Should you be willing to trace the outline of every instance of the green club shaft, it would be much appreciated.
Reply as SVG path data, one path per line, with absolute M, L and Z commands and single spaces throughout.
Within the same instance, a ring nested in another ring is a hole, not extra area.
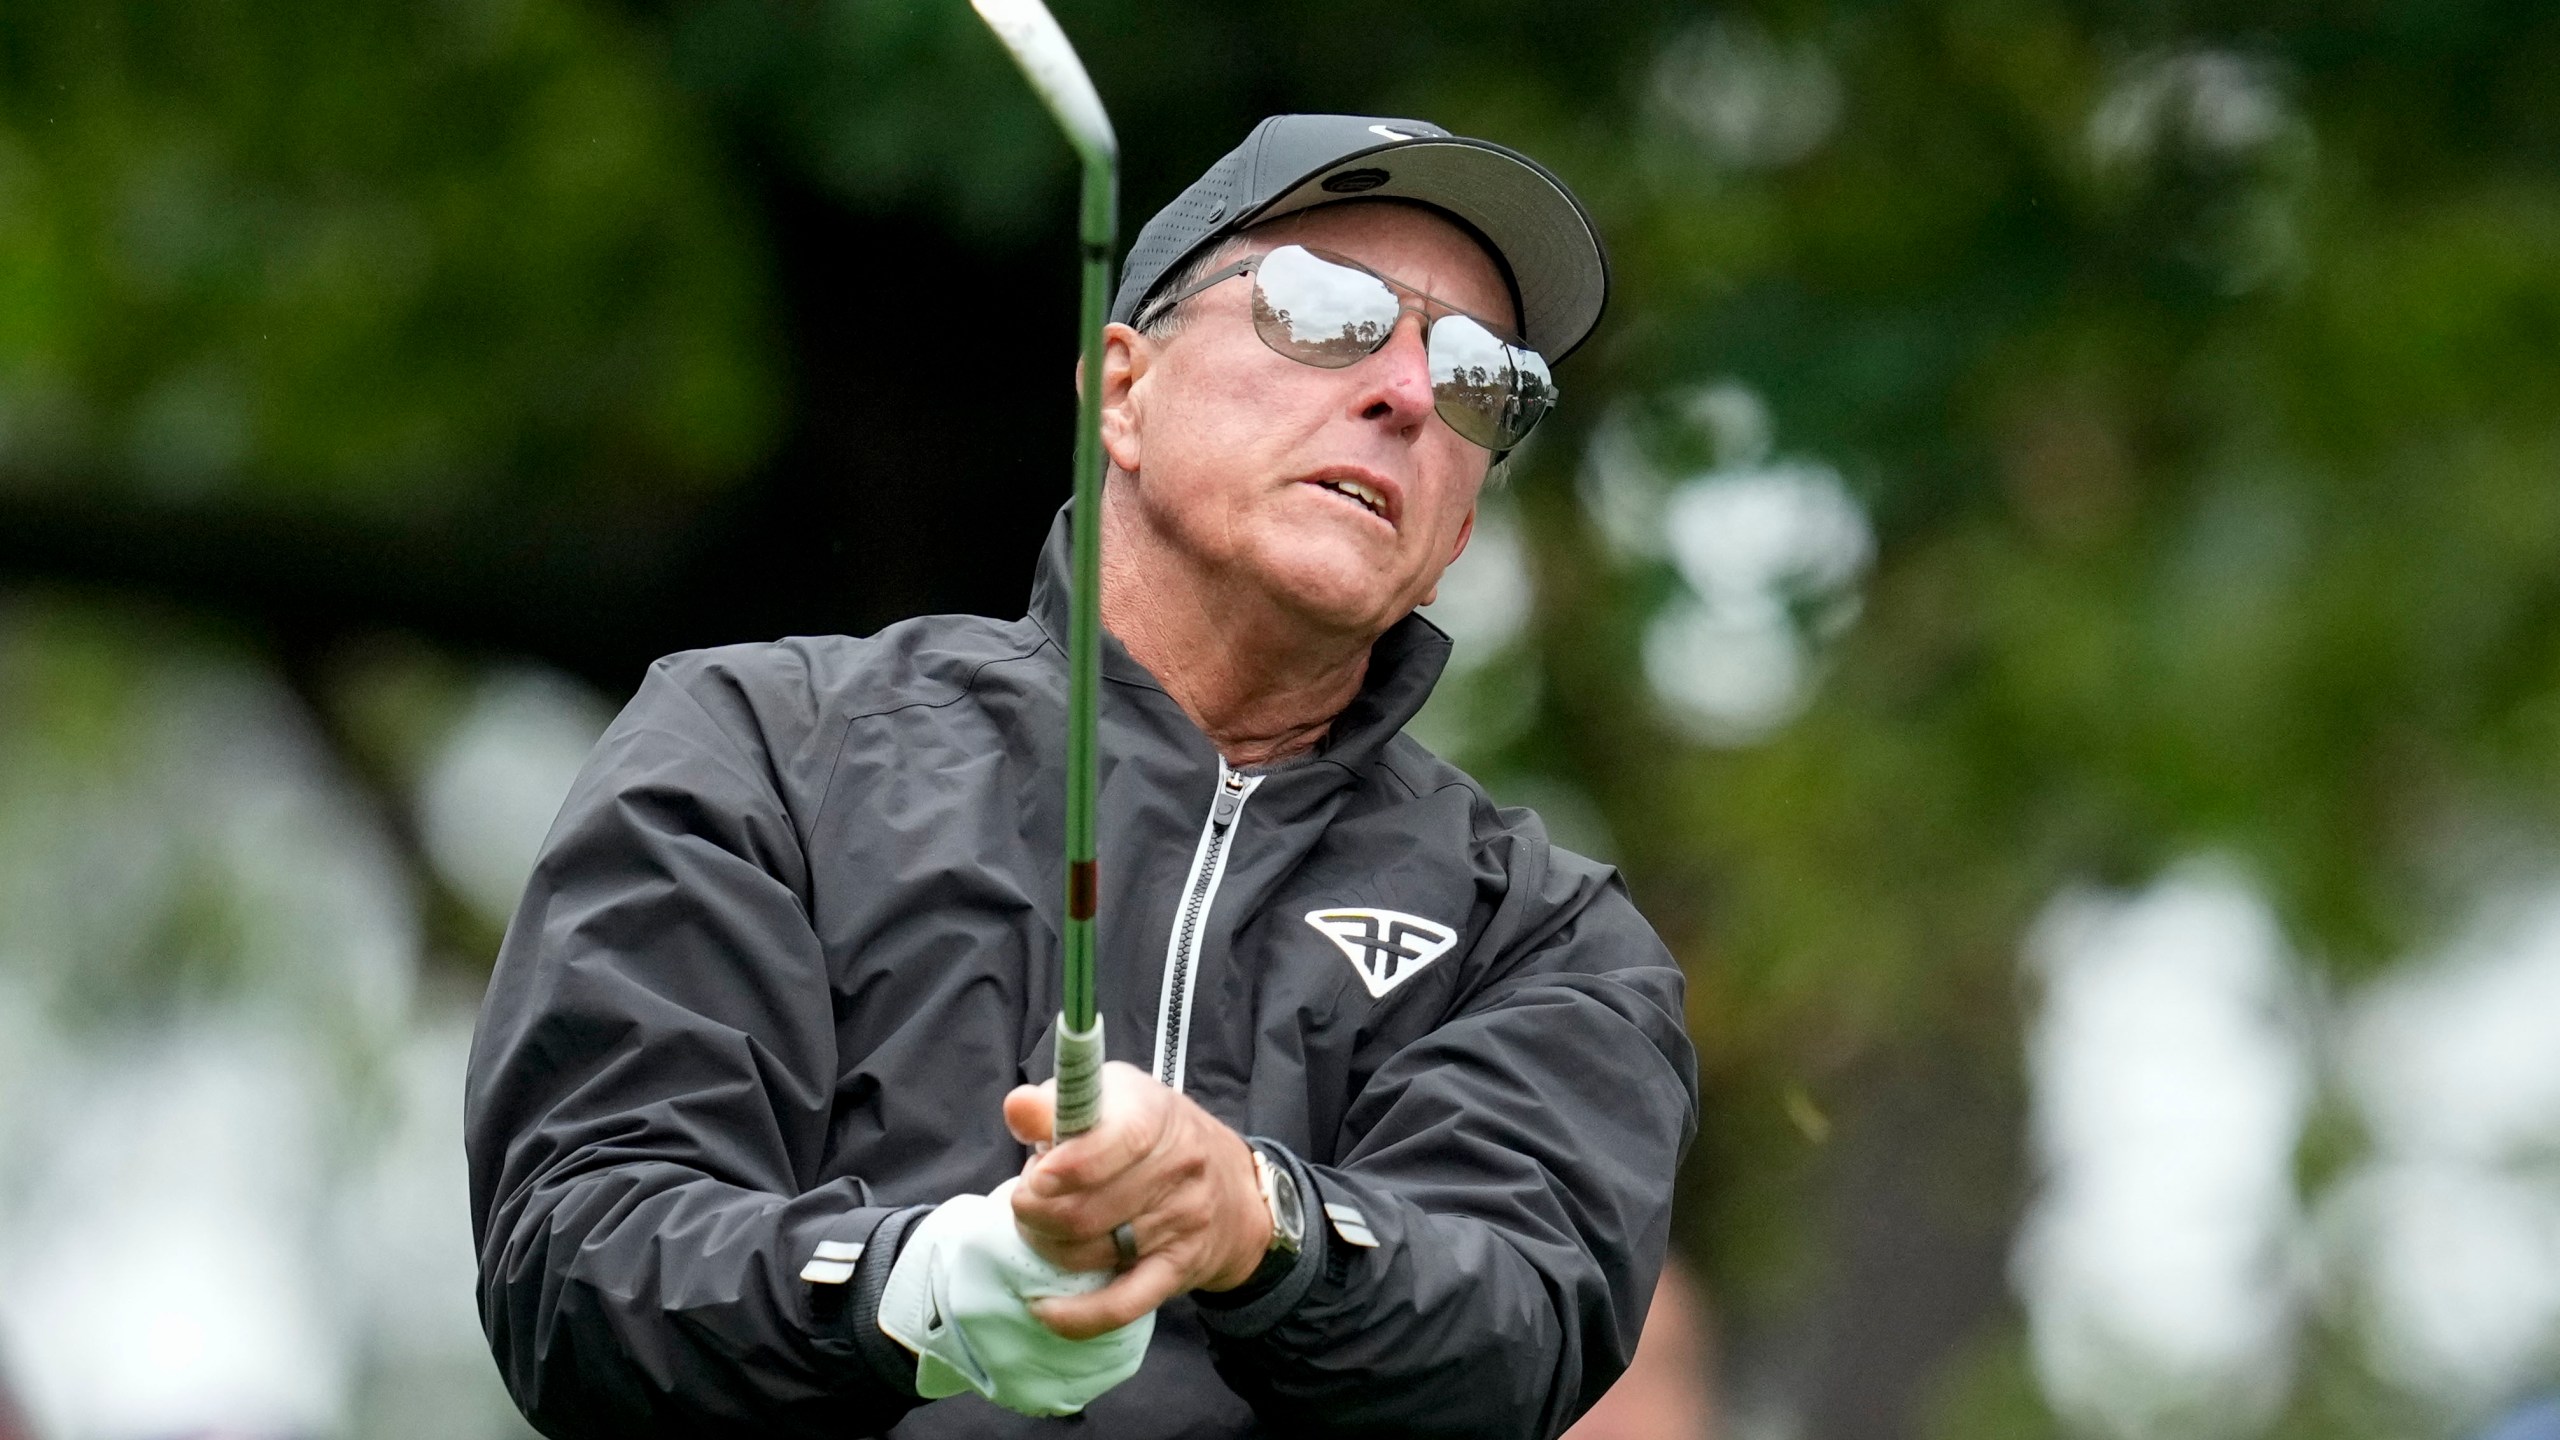
M 1083 169 L 1079 226 L 1083 266 L 1080 341 L 1082 379 L 1074 460 L 1066 798 L 1066 880 L 1062 1004 L 1056 1044 L 1055 1137 L 1061 1141 L 1090 1129 L 1099 1118 L 1104 1039 L 1095 997 L 1097 742 L 1100 654 L 1100 504 L 1104 467 L 1099 434 L 1103 335 L 1110 299 L 1111 253 L 1116 240 L 1117 142 L 1107 114 L 1075 50 L 1041 0 L 970 0 L 1006 48 L 1080 157 Z
M 1111 253 L 1116 239 L 1116 167 L 1107 157 L 1088 152 L 1084 163 L 1080 229 L 1083 257 L 1081 320 L 1082 381 L 1074 456 L 1066 817 L 1067 891 L 1065 913 L 1063 998 L 1057 1055 L 1056 1135 L 1062 1140 L 1091 1128 L 1099 1114 L 1102 1029 L 1095 1001 L 1094 944 L 1098 889 L 1095 814 L 1097 803 L 1097 738 L 1100 662 L 1100 510 L 1104 463 L 1099 436 L 1104 325 L 1110 300 Z

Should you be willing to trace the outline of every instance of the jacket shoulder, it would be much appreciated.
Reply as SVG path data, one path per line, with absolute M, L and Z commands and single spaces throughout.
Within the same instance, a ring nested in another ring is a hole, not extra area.
M 1618 935 L 1627 942 L 1614 963 L 1661 963 L 1662 942 L 1632 904 L 1616 866 L 1556 843 L 1544 818 L 1533 807 L 1501 805 L 1477 779 L 1408 735 L 1399 735 L 1382 751 L 1377 764 L 1392 803 L 1464 807 L 1465 846 L 1479 889 L 1495 901 L 1497 951 L 1534 947 L 1567 928 Z
M 731 692 L 752 703 L 767 721 L 786 723 L 796 711 L 802 718 L 857 718 L 906 705 L 946 703 L 967 692 L 987 665 L 1031 657 L 1050 642 L 1029 620 L 1003 621 L 972 615 L 932 615 L 903 620 L 869 636 L 818 635 L 676 652 L 655 662 L 651 669 L 692 694 Z
M 1479 851 L 1492 847 L 1534 846 L 1570 868 L 1590 870 L 1598 878 L 1615 873 L 1612 867 L 1554 844 L 1544 818 L 1533 807 L 1501 805 L 1475 777 L 1441 757 L 1408 734 L 1399 734 L 1383 749 L 1378 764 L 1394 794 L 1417 802 L 1435 797 L 1464 800 L 1470 843 Z
M 1034 656 L 1050 643 L 1027 619 L 1009 622 L 969 615 L 935 615 L 901 621 L 869 636 L 800 636 L 677 652 L 654 661 L 635 696 L 614 724 L 617 731 L 672 729 L 764 771 L 789 808 L 807 814 L 821 799 L 850 725 L 862 719 L 909 707 L 946 705 L 968 694 L 989 667 Z

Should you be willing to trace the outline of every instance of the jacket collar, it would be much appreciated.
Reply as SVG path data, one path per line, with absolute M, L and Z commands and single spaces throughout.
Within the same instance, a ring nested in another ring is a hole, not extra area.
M 1450 637 L 1417 612 L 1406 615 L 1373 642 L 1369 666 L 1359 692 L 1336 718 L 1312 756 L 1356 770 L 1365 767 L 1429 699 L 1450 655 Z M 1061 506 L 1042 549 L 1032 590 L 1029 615 L 1064 655 L 1068 644 L 1071 552 L 1069 535 L 1071 506 Z M 1105 680 L 1133 684 L 1163 693 L 1162 683 L 1104 630 L 1102 666 Z

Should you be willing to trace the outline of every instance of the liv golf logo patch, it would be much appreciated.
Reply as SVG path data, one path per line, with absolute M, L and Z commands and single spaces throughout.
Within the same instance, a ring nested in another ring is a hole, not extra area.
M 1456 944 L 1457 934 L 1439 922 L 1400 912 L 1367 908 L 1322 908 L 1306 913 L 1306 922 L 1333 942 L 1353 964 L 1372 996 L 1380 999 L 1411 976 L 1448 952 Z

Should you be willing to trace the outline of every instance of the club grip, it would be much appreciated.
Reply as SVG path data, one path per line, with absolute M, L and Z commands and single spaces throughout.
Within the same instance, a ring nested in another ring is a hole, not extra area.
M 1055 1055 L 1056 1100 L 1053 1134 L 1061 1142 L 1092 1129 L 1100 1118 L 1101 1072 L 1105 1057 L 1103 1016 L 1095 1014 L 1090 1030 L 1077 1033 L 1062 1013 L 1056 1034 Z

